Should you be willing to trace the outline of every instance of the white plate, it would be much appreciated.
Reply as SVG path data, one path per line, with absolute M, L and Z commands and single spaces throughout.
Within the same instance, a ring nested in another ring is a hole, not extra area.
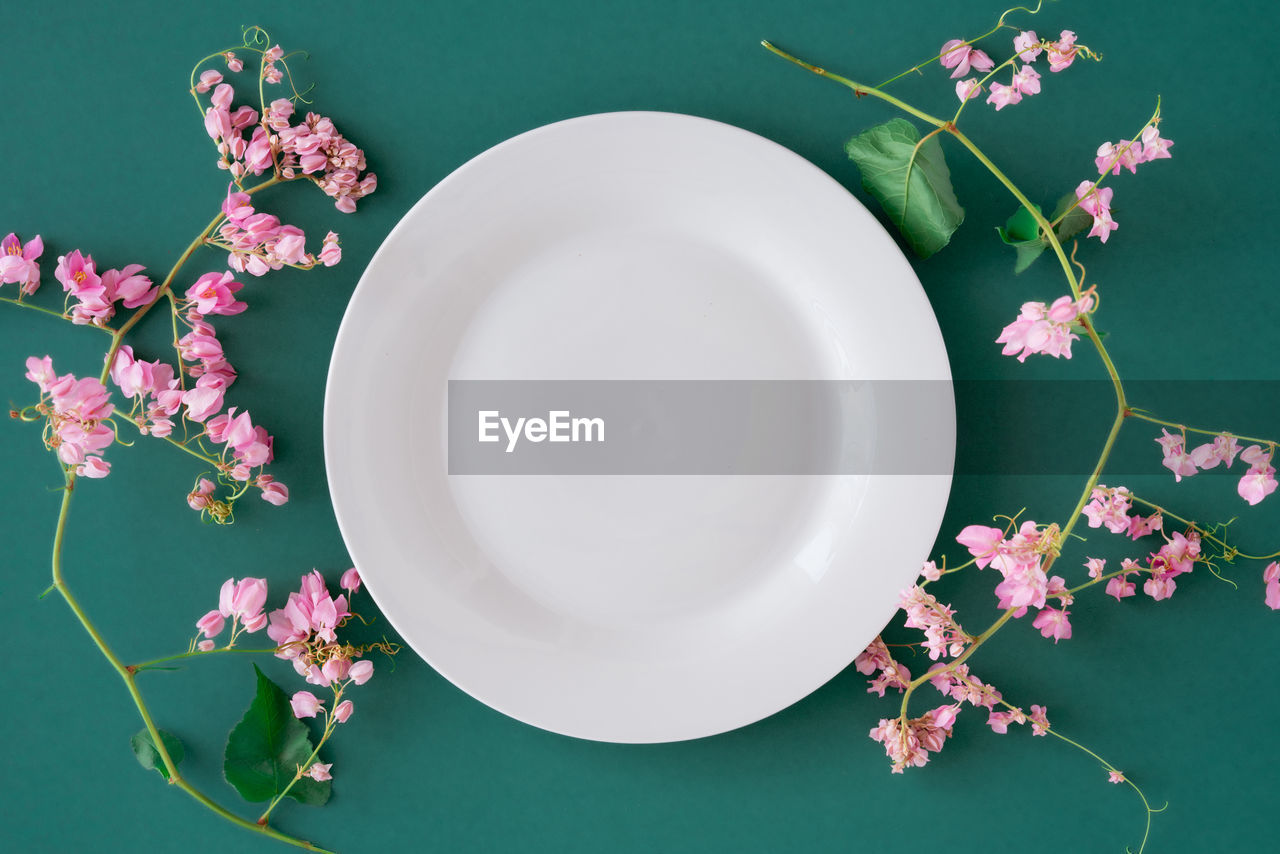
M 945 449 L 946 471 L 920 476 L 450 476 L 446 469 L 445 396 L 448 379 L 811 379 L 950 380 L 948 362 L 932 310 L 906 260 L 874 218 L 834 180 L 792 152 L 749 132 L 705 119 L 662 113 L 613 113 L 573 119 L 530 131 L 475 157 L 430 191 L 387 237 L 356 288 L 337 338 L 325 403 L 325 449 L 333 504 L 346 544 L 378 605 L 406 642 L 459 688 L 514 718 L 559 733 L 604 741 L 660 743 L 715 734 L 759 720 L 806 696 L 848 665 L 886 623 L 931 546 L 947 501 L 955 434 L 951 391 L 938 400 L 930 438 Z

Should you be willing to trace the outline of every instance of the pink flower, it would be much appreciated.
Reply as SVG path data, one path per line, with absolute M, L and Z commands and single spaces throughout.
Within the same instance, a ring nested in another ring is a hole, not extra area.
M 1255 505 L 1277 489 L 1274 467 L 1269 464 L 1274 450 L 1264 451 L 1259 445 L 1252 445 L 1240 454 L 1240 459 L 1251 467 L 1238 483 L 1238 494 L 1251 505 Z
M 345 571 L 340 578 L 339 586 L 343 589 L 353 594 L 359 591 L 361 586 L 361 579 L 357 570 L 353 567 Z
M 1176 588 L 1176 582 L 1172 577 L 1166 576 L 1153 576 L 1144 583 L 1143 589 L 1146 594 L 1156 601 L 1164 600 L 1170 598 Z
M 346 679 L 351 665 L 350 661 L 345 658 L 335 656 L 325 661 L 321 669 L 323 677 L 330 682 L 340 682 Z
M 1128 535 L 1134 540 L 1163 529 L 1163 520 L 1159 510 L 1145 518 L 1138 514 L 1130 517 Z
M 337 233 L 329 231 L 324 239 L 321 251 L 317 259 L 321 263 L 327 267 L 333 266 L 340 262 L 342 253 L 339 243 L 339 237 Z
M 958 39 L 954 39 L 944 43 L 941 49 L 939 59 L 944 68 L 953 68 L 952 79 L 967 76 L 971 67 L 977 71 L 984 72 L 991 71 L 994 67 L 994 63 L 986 53 Z
M 316 717 L 317 712 L 323 707 L 323 702 L 310 692 L 305 690 L 294 693 L 290 701 L 294 716 L 300 719 Z
M 240 283 L 233 281 L 231 271 L 220 273 L 207 273 L 199 277 L 187 291 L 186 296 L 194 305 L 195 310 L 202 315 L 234 315 L 242 312 L 247 308 L 247 304 L 235 299 L 234 294 L 243 287 Z
M 922 577 L 929 581 L 936 581 L 941 578 L 942 572 L 936 565 L 935 561 L 928 561 L 923 564 L 921 573 Z
M 10 233 L 0 243 L 0 284 L 15 283 L 22 294 L 33 294 L 38 290 L 40 282 L 40 270 L 37 261 L 43 251 L 43 242 L 38 234 L 24 245 L 14 233 Z
M 1104 572 L 1106 563 L 1106 559 L 1088 558 L 1084 565 L 1087 568 L 1089 577 L 1093 579 L 1099 578 Z
M 1093 306 L 1093 297 L 1086 293 L 1079 302 L 1068 296 L 1059 297 L 1050 307 L 1040 302 L 1025 302 L 1017 319 L 1003 329 L 995 343 L 1004 343 L 1003 355 L 1016 355 L 1021 363 L 1030 354 L 1044 354 L 1057 358 L 1062 357 L 1071 358 L 1071 342 L 1079 338 L 1071 330 L 1079 317 L 1091 311 Z
M 1172 158 L 1167 149 L 1175 143 L 1170 140 L 1162 138 L 1157 127 L 1153 125 L 1143 130 L 1142 137 L 1142 162 L 1148 162 L 1158 159 L 1165 159 Z
M 1033 735 L 1040 736 L 1045 736 L 1051 727 L 1047 717 L 1047 707 L 1043 707 L 1038 705 L 1032 705 L 1030 719 L 1033 726 Z
M 1280 609 L 1280 563 L 1273 561 L 1264 569 L 1263 580 L 1266 585 L 1265 604 L 1270 608 L 1274 610 Z
M 243 70 L 243 62 L 238 58 L 234 52 L 227 51 L 223 54 L 228 70 L 232 72 L 239 72 Z
M 255 578 L 245 578 L 238 582 L 229 578 L 222 586 L 219 598 L 219 611 L 223 617 L 235 617 L 243 623 L 249 631 L 257 630 L 248 626 L 251 621 L 260 629 L 266 622 L 258 620 L 267 597 L 267 584 L 265 579 Z
M 196 487 L 187 497 L 189 506 L 194 510 L 202 510 L 206 508 L 210 505 L 211 501 L 210 497 L 215 490 L 215 484 L 205 478 L 200 478 Z
M 922 629 L 925 636 L 924 646 L 929 652 L 930 659 L 935 660 L 944 655 L 957 656 L 963 652 L 968 638 L 954 618 L 954 611 L 949 607 L 938 602 L 936 598 L 918 586 L 913 586 L 901 592 L 899 606 L 906 613 L 905 627 Z
M 1003 541 L 1003 531 L 997 528 L 975 525 L 970 525 L 963 529 L 956 538 L 959 543 L 966 546 L 971 554 L 976 558 L 975 563 L 980 569 L 986 567 L 998 552 L 999 547 Z
M 1012 87 L 1025 96 L 1039 94 L 1041 90 L 1040 75 L 1031 65 L 1023 65 L 1014 75 L 1011 82 Z
M 1018 58 L 1025 62 L 1034 61 L 1042 52 L 1036 33 L 1032 31 L 1023 31 L 1013 39 L 1013 45 Z
M 63 286 L 64 290 L 81 299 L 87 296 L 100 295 L 103 291 L 100 278 L 96 271 L 95 264 L 91 256 L 83 256 L 79 249 L 59 257 L 55 271 L 55 277 Z
M 221 73 L 216 70 L 210 69 L 201 73 L 199 80 L 195 87 L 195 91 L 199 93 L 206 93 L 214 86 L 222 82 L 223 78 Z
M 865 675 L 879 674 L 869 684 L 868 692 L 883 697 L 887 688 L 897 688 L 901 693 L 911 680 L 911 675 L 907 668 L 893 659 L 882 639 L 877 636 L 865 651 L 857 656 L 854 663 L 859 672 Z
M 957 81 L 955 88 L 956 94 L 960 101 L 963 102 L 974 99 L 979 95 L 983 88 L 976 79 L 970 78 Z
M 1033 621 L 1033 627 L 1040 629 L 1042 635 L 1046 638 L 1052 637 L 1056 642 L 1062 639 L 1070 639 L 1072 635 L 1072 629 L 1068 618 L 1069 612 L 1064 609 L 1042 608 Z
M 1021 91 L 1014 86 L 1004 84 L 993 81 L 990 85 L 990 93 L 985 103 L 994 104 L 996 112 L 1007 106 L 1019 103 L 1023 97 Z
M 202 617 L 196 624 L 198 630 L 207 638 L 213 638 L 222 632 L 225 624 L 225 619 L 219 610 L 211 610 Z
M 345 723 L 349 718 L 353 711 L 353 703 L 349 700 L 343 700 L 333 709 L 333 718 L 340 723 Z
M 260 475 L 257 482 L 261 489 L 261 498 L 274 506 L 281 506 L 287 503 L 289 499 L 289 490 L 285 484 L 277 482 L 273 479 L 264 481 L 270 475 Z
M 86 456 L 84 462 L 76 467 L 76 472 L 77 476 L 95 479 L 106 477 L 110 471 L 110 464 L 105 461 L 100 457 L 96 456 Z
M 927 712 L 919 718 L 908 720 L 905 726 L 900 718 L 882 719 L 878 727 L 871 730 L 870 735 L 873 739 L 884 744 L 886 753 L 893 762 L 892 773 L 902 773 L 906 767 L 919 767 L 927 763 L 929 754 L 940 750 L 951 733 L 956 711 L 948 705 Z
M 1129 490 L 1124 487 L 1109 489 L 1101 484 L 1092 490 L 1090 502 L 1081 511 L 1087 517 L 1089 527 L 1097 528 L 1105 524 L 1112 533 L 1128 533 L 1130 526 L 1128 513 L 1131 508 Z
M 363 685 L 370 679 L 373 674 L 374 666 L 372 662 L 367 660 L 360 660 L 352 664 L 348 672 L 348 676 L 356 685 Z
M 307 768 L 305 774 L 314 780 L 319 781 L 327 781 L 332 779 L 330 771 L 332 763 L 327 764 L 316 762 Z
M 1127 782 L 1127 779 L 1122 772 L 1110 768 L 1109 773 L 1108 781 L 1115 784 Z
M 1132 142 L 1127 141 L 1114 145 L 1110 142 L 1103 143 L 1097 150 L 1095 160 L 1095 166 L 1100 174 L 1105 174 L 1110 170 L 1112 175 L 1118 175 L 1122 167 L 1130 169 L 1131 173 L 1136 173 L 1136 166 L 1143 161 L 1143 147 L 1141 142 Z
M 995 733 L 1000 734 L 1006 734 L 1010 723 L 1025 724 L 1027 719 L 1024 713 L 1019 708 L 1014 710 L 1001 712 L 993 711 L 989 714 L 988 724 Z
M 1225 433 L 1215 437 L 1211 443 L 1205 443 L 1192 450 L 1190 454 L 1193 463 L 1199 468 L 1205 470 L 1212 469 L 1222 462 L 1227 468 L 1231 466 L 1238 452 L 1237 441 L 1234 436 Z
M 1087 236 L 1097 236 L 1104 244 L 1111 232 L 1119 228 L 1111 216 L 1110 208 L 1113 192 L 1112 188 L 1096 188 L 1093 181 L 1081 181 L 1075 191 L 1079 202 L 1079 206 L 1093 217 L 1093 227 Z
M 1074 62 L 1079 48 L 1075 45 L 1076 36 L 1074 32 L 1063 30 L 1058 41 L 1048 44 L 1048 56 L 1051 72 L 1058 72 L 1064 70 Z

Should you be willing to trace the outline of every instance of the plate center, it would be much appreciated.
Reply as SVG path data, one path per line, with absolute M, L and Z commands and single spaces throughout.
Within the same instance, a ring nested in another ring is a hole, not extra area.
M 797 307 L 787 303 L 784 274 L 754 263 L 741 253 L 654 223 L 578 230 L 487 283 L 491 296 L 479 306 L 455 353 L 451 379 L 817 379 L 831 375 Z M 453 476 L 448 479 L 458 509 L 476 542 L 506 580 L 549 609 L 592 623 L 635 627 L 718 612 L 779 574 L 798 570 L 793 559 L 813 537 L 812 524 L 825 487 L 820 478 L 777 476 L 587 476 Z

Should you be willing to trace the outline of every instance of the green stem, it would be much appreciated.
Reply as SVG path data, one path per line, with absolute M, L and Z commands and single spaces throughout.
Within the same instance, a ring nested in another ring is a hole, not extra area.
M 318 743 L 310 755 L 297 769 L 294 776 L 281 792 L 276 795 L 258 819 L 258 824 L 265 826 L 270 814 L 278 804 L 301 778 L 306 770 L 316 758 L 320 751 L 332 734 L 335 724 L 331 711 L 327 711 L 325 729 Z M 335 709 L 341 698 L 340 688 L 335 694 L 332 702 Z
M 41 313 L 62 320 L 70 322 L 71 318 L 68 315 L 50 310 L 23 300 L 4 297 L 0 297 L 0 301 Z M 113 334 L 113 330 L 109 328 L 88 324 L 92 328 L 97 329 L 108 334 Z
M 321 854 L 334 854 L 327 849 L 321 848 L 309 842 L 278 831 L 268 826 L 254 823 L 235 815 L 209 798 L 184 780 L 179 779 L 174 784 L 210 810 L 230 822 L 245 829 L 290 845 Z
M 133 669 L 138 672 L 169 662 L 214 655 L 224 653 L 273 654 L 278 651 L 279 647 L 264 649 L 253 649 L 234 647 L 224 647 L 210 650 L 195 650 L 184 653 L 158 658 L 132 665 Z

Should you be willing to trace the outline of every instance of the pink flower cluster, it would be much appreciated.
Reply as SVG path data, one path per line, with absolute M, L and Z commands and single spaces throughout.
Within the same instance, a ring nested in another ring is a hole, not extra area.
M 943 694 L 950 697 L 958 703 L 968 703 L 976 707 L 993 708 L 995 704 L 1001 700 L 1001 693 L 992 685 L 983 682 L 972 675 L 967 664 L 953 665 L 938 663 L 930 669 L 930 684 Z
M 997 112 L 1007 106 L 1019 103 L 1024 97 L 1039 94 L 1041 90 L 1041 76 L 1031 64 L 1044 52 L 1048 50 L 1051 73 L 1061 71 L 1071 65 L 1080 49 L 1075 43 L 1074 32 L 1063 30 L 1057 42 L 1041 42 L 1034 31 L 1022 31 L 1013 40 L 1016 60 L 1025 63 L 1012 62 L 1013 74 L 1009 84 L 992 82 L 986 103 L 994 105 Z M 992 72 L 995 67 L 993 61 L 984 53 L 959 40 L 951 40 L 944 44 L 939 58 L 944 67 L 953 68 L 952 78 L 962 78 L 972 69 L 981 72 Z M 976 98 L 983 89 L 983 82 L 975 78 L 959 80 L 956 84 L 956 96 L 963 102 Z
M 1193 530 L 1186 534 L 1175 532 L 1158 551 L 1150 554 L 1147 567 L 1143 567 L 1136 560 L 1126 559 L 1121 564 L 1121 572 L 1108 581 L 1106 593 L 1119 600 L 1136 595 L 1136 583 L 1129 580 L 1131 576 L 1145 573 L 1149 576 L 1143 586 L 1143 591 L 1154 600 L 1158 601 L 1170 598 L 1176 588 L 1176 577 L 1192 571 L 1195 562 L 1201 558 L 1201 537 Z M 1105 561 L 1094 559 L 1087 563 L 1092 577 L 1099 577 Z
M 280 173 L 287 180 L 299 173 L 309 178 L 335 201 L 337 209 L 346 213 L 355 212 L 357 200 L 376 191 L 377 179 L 375 173 L 367 172 L 364 152 L 339 133 L 330 119 L 314 113 L 308 113 L 300 125 L 278 129 L 278 139 L 281 156 Z M 272 116 L 279 115 L 278 101 L 272 104 Z
M 925 637 L 923 645 L 928 651 L 930 659 L 935 661 L 944 656 L 956 657 L 960 655 L 971 640 L 954 618 L 955 612 L 949 606 L 943 605 L 933 596 L 916 584 L 900 592 L 899 607 L 906 613 L 905 626 L 922 630 Z
M 911 680 L 911 675 L 908 669 L 893 658 L 881 637 L 877 637 L 855 660 L 854 665 L 859 672 L 866 676 L 876 675 L 871 681 L 867 692 L 883 697 L 887 688 L 896 688 L 900 693 L 906 689 Z
M 988 724 L 995 733 L 1006 734 L 1009 724 L 1025 725 L 1029 719 L 1032 723 L 1034 736 L 1045 736 L 1051 727 L 1047 717 L 1047 707 L 1031 705 L 1032 714 L 1028 716 L 1019 708 L 1013 708 L 1007 711 L 992 711 L 988 720 Z
M 1078 301 L 1068 295 L 1058 298 L 1050 307 L 1041 302 L 1025 302 L 1017 319 L 1003 329 L 995 343 L 1005 344 L 1002 355 L 1017 355 L 1018 360 L 1023 363 L 1030 354 L 1043 354 L 1058 357 L 1071 358 L 1071 343 L 1079 337 L 1072 332 L 1080 317 L 1086 315 L 1093 309 L 1095 302 L 1091 292 L 1085 292 Z
M 174 426 L 172 418 L 180 410 L 184 395 L 172 366 L 158 361 L 147 362 L 135 358 L 133 348 L 124 344 L 117 352 L 110 370 L 110 377 L 125 396 L 137 400 L 133 413 L 134 420 L 142 434 L 163 437 L 171 435 Z
M 59 256 L 54 276 L 77 302 L 71 307 L 70 315 L 74 323 L 102 326 L 116 313 L 115 302 L 121 302 L 125 308 L 137 308 L 153 301 L 159 291 L 149 278 L 138 274 L 145 268 L 132 263 L 120 270 L 110 269 L 98 275 L 93 258 L 76 250 L 66 255 Z
M 102 459 L 101 452 L 114 441 L 115 433 L 112 427 L 103 422 L 113 414 L 113 408 L 108 391 L 96 378 L 76 378 L 72 373 L 59 376 L 55 373 L 50 356 L 39 359 L 33 356 L 26 360 L 26 377 L 39 387 L 42 396 L 36 409 L 46 416 L 45 446 L 56 450 L 58 457 L 65 466 L 74 468 L 76 475 L 89 478 L 103 478 L 109 473 L 110 464 Z
M 1117 143 L 1105 142 L 1097 150 L 1095 161 L 1099 174 L 1105 176 L 1108 171 L 1116 176 L 1123 166 L 1136 174 L 1138 164 L 1150 162 L 1154 160 L 1172 158 L 1168 150 L 1173 144 L 1172 140 L 1163 139 L 1154 124 L 1144 129 L 1140 140 Z M 1096 187 L 1097 181 L 1085 180 L 1078 185 L 1075 191 L 1079 207 L 1093 217 L 1093 224 L 1088 236 L 1097 237 L 1105 243 L 1111 232 L 1117 229 L 1118 225 L 1111 215 L 1112 189 Z
M 275 166 L 268 130 L 258 123 L 259 117 L 258 111 L 244 104 L 233 111 L 234 88 L 228 83 L 218 83 L 210 99 L 211 105 L 206 111 L 204 122 L 207 133 L 216 144 L 219 155 L 218 166 L 229 171 L 238 182 L 247 174 L 259 175 Z M 250 127 L 254 128 L 250 138 L 246 139 L 243 133 Z
M 308 268 L 318 263 L 333 267 L 341 258 L 337 234 L 329 231 L 319 257 L 306 252 L 304 231 L 296 226 L 284 224 L 274 215 L 256 212 L 248 194 L 236 191 L 232 184 L 222 207 L 226 219 L 218 229 L 219 238 L 210 242 L 229 250 L 228 266 L 235 271 L 257 276 L 265 275 L 269 270 L 278 270 L 286 265 Z M 230 314 L 244 310 L 244 303 L 228 303 L 240 308 L 212 313 Z M 240 286 L 232 282 L 235 291 Z M 202 307 L 201 313 L 211 313 Z M 187 298 L 194 298 L 189 290 Z
M 1125 534 L 1136 540 L 1163 528 L 1163 519 L 1158 511 L 1146 517 L 1137 513 L 1130 515 L 1132 508 L 1132 495 L 1126 487 L 1109 488 L 1100 483 L 1092 490 L 1090 500 L 1082 510 L 1090 528 L 1098 528 L 1104 526 L 1113 533 Z
M 43 242 L 38 234 L 24 245 L 14 233 L 10 233 L 0 243 L 0 285 L 13 283 L 18 285 L 20 293 L 27 295 L 34 294 L 40 285 L 40 271 L 38 260 L 43 251 Z
M 1210 470 L 1220 463 L 1229 469 L 1239 453 L 1239 459 L 1250 467 L 1237 484 L 1237 493 L 1251 505 L 1256 505 L 1277 489 L 1275 470 L 1271 463 L 1275 450 L 1274 446 L 1264 447 L 1254 444 L 1239 452 L 1236 437 L 1225 433 L 1216 436 L 1212 442 L 1202 444 L 1190 451 L 1185 450 L 1185 434 L 1171 434 L 1162 427 L 1162 436 L 1154 440 L 1161 446 L 1163 453 L 1162 464 L 1174 473 L 1176 481 L 1194 475 L 1200 470 Z
M 197 621 L 196 626 L 203 639 L 198 642 L 197 648 L 202 651 L 212 650 L 215 646 L 214 639 L 223 631 L 227 619 L 231 620 L 232 632 L 226 648 L 232 647 L 241 632 L 257 632 L 266 626 L 268 618 L 263 609 L 266 601 L 268 589 L 266 580 L 259 578 L 244 578 L 238 582 L 232 578 L 225 581 L 220 590 L 218 609 L 210 611 Z
M 886 754 L 892 761 L 892 773 L 902 773 L 906 767 L 919 767 L 926 764 L 930 754 L 940 751 L 951 734 L 956 717 L 956 707 L 947 705 L 938 707 L 917 718 L 904 721 L 900 718 L 881 719 L 878 726 L 870 731 L 871 739 L 884 744 Z
M 278 657 L 291 660 L 295 668 L 309 683 L 326 687 L 333 682 L 347 679 L 351 668 L 357 666 L 350 661 L 351 648 L 337 645 L 336 631 L 351 615 L 345 594 L 332 597 L 319 571 L 314 571 L 302 577 L 300 591 L 291 593 L 284 608 L 271 612 L 267 635 L 279 646 Z M 356 593 L 361 585 L 358 573 L 353 569 L 344 573 L 339 585 L 349 593 Z M 363 684 L 372 673 L 372 663 L 365 662 L 356 673 L 364 675 L 356 684 Z
M 957 537 L 957 541 L 968 548 L 979 568 L 993 566 L 1001 572 L 1003 579 L 994 590 L 1000 609 L 1015 609 L 1014 618 L 1022 617 L 1029 606 L 1040 609 L 1033 623 L 1046 638 L 1063 639 L 1072 636 L 1066 607 L 1073 600 L 1060 576 L 1047 577 L 1042 567 L 1044 554 L 1056 553 L 1060 534 L 1056 524 L 1042 530 L 1032 521 L 1026 521 L 1007 539 L 1001 529 L 976 525 L 967 526 Z M 1048 599 L 1058 599 L 1063 606 L 1061 610 L 1047 607 Z

